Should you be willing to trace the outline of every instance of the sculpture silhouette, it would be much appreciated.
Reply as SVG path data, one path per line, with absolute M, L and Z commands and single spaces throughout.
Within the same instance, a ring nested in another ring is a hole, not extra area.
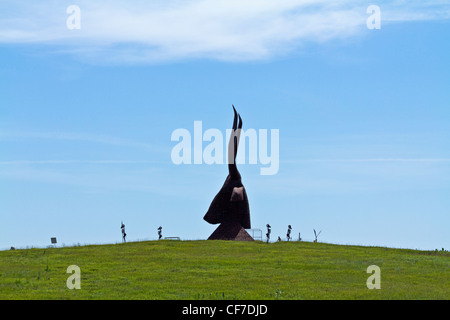
M 247 195 L 241 180 L 241 176 L 236 165 L 236 158 L 241 128 L 242 130 L 242 120 L 233 105 L 234 114 L 234 118 L 232 130 L 228 146 L 228 175 L 222 187 L 211 203 L 209 208 L 203 219 L 211 224 L 221 224 L 208 239 L 237 240 L 254 240 L 244 229 L 251 229 L 250 217 L 250 213 Z
M 162 227 L 161 226 L 157 229 L 158 231 L 158 236 L 159 236 L 158 240 L 160 240 L 162 237 Z
M 126 238 L 125 225 L 124 226 L 123 222 L 121 222 L 121 226 L 122 238 L 123 242 L 126 242 Z
M 291 238 L 291 236 L 290 236 L 292 228 L 291 225 L 288 225 L 287 236 L 287 240 L 288 242 Z
M 266 235 L 267 239 L 267 243 L 268 243 L 270 239 L 271 227 L 268 223 L 266 226 L 267 227 L 267 231 Z

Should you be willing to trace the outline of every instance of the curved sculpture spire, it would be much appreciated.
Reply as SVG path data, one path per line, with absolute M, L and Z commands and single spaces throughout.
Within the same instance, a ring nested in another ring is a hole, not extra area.
M 242 120 L 240 116 L 237 112 L 233 105 L 232 105 L 234 112 L 234 118 L 232 130 L 228 146 L 228 162 L 229 176 L 233 179 L 237 180 L 242 178 L 241 177 L 236 165 L 236 159 L 238 148 L 239 141 L 240 137 L 240 133 L 242 128 Z M 238 119 L 240 121 L 237 123 Z

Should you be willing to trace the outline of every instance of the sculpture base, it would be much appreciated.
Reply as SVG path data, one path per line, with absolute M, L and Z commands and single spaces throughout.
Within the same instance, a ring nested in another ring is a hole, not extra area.
M 218 228 L 211 234 L 208 240 L 225 240 L 246 241 L 255 241 L 248 233 L 240 224 L 239 222 L 235 221 L 228 221 L 220 224 Z

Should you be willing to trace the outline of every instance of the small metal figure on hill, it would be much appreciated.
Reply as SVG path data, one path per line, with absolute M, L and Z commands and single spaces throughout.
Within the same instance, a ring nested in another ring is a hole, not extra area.
M 159 240 L 158 238 L 159 241 L 162 237 L 162 227 L 161 226 L 157 229 L 158 231 Z
M 270 239 L 271 227 L 268 223 L 266 226 L 267 227 L 267 231 L 266 235 L 267 239 L 267 243 L 268 243 Z
M 287 236 L 287 240 L 288 242 L 291 238 L 291 236 L 290 236 L 292 228 L 291 225 L 288 225 Z
M 126 242 L 126 237 L 125 226 L 122 221 L 121 224 L 122 238 L 123 242 Z

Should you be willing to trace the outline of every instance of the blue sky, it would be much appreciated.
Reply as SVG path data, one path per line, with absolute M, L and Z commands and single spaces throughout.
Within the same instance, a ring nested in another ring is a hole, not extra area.
M 280 129 L 280 169 L 275 176 L 260 176 L 261 165 L 238 165 L 249 197 L 252 227 L 264 230 L 267 223 L 272 225 L 272 238 L 285 237 L 288 224 L 292 225 L 294 239 L 314 240 L 313 229 L 323 230 L 318 240 L 334 243 L 427 249 L 450 248 L 450 89 L 450 5 L 443 1 L 392 1 L 388 2 L 334 1 L 247 1 L 187 1 L 108 1 L 2 1 L 0 12 L 0 212 L 2 226 L 0 248 L 50 245 L 50 237 L 56 236 L 60 245 L 121 242 L 120 221 L 125 223 L 129 240 L 157 239 L 157 227 L 163 226 L 163 236 L 178 236 L 184 239 L 206 239 L 216 227 L 201 219 L 227 176 L 227 165 L 176 165 L 171 162 L 172 132 L 180 127 L 192 131 L 195 120 L 201 120 L 204 128 L 229 129 L 233 121 L 232 103 L 243 117 L 244 129 Z M 75 3 L 81 8 L 81 30 L 66 29 L 66 7 Z M 381 9 L 381 30 L 366 29 L 367 6 L 376 3 Z

